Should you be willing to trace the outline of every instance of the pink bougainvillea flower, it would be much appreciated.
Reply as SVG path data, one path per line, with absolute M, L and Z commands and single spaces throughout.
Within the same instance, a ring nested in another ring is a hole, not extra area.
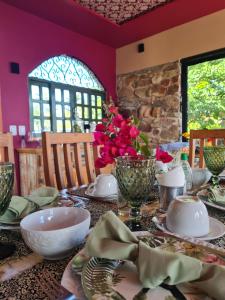
M 111 107 L 110 105 L 109 110 L 111 113 L 116 115 L 117 113 L 118 115 L 118 107 L 112 106 Z
M 100 157 L 96 159 L 95 162 L 95 167 L 98 168 L 103 168 L 108 164 Z
M 100 157 L 96 161 L 96 168 L 104 168 L 107 164 L 111 164 L 115 162 L 115 158 L 119 156 L 128 155 L 135 157 L 137 157 L 137 149 L 140 149 L 139 142 L 146 144 L 146 139 L 145 141 L 142 137 L 137 144 L 136 142 L 140 133 L 135 123 L 133 118 L 127 118 L 118 113 L 118 109 L 115 105 L 111 104 L 106 111 L 107 117 L 102 119 L 102 124 L 98 124 L 94 133 L 94 145 L 100 146 Z M 165 161 L 169 157 L 162 157 Z
M 126 149 L 124 148 L 119 148 L 119 154 L 120 156 L 124 156 L 126 153 Z
M 109 140 L 109 137 L 102 132 L 94 132 L 94 145 L 102 145 Z
M 140 132 L 137 128 L 136 126 L 131 126 L 130 131 L 129 130 L 130 137 L 135 139 L 140 133 Z
M 97 124 L 95 130 L 98 131 L 102 132 L 106 131 L 106 126 L 101 123 L 99 124 Z
M 137 156 L 137 151 L 132 147 L 127 147 L 126 149 L 126 153 L 131 156 Z
M 114 128 L 113 124 L 109 124 L 107 129 L 108 129 L 109 132 L 114 133 L 116 132 L 115 127 Z
M 160 160 L 164 163 L 168 163 L 172 161 L 173 159 L 173 157 L 166 152 L 164 152 L 160 154 Z
M 119 136 L 116 136 L 118 137 L 115 137 L 114 141 L 115 145 L 119 148 L 125 148 L 129 145 L 131 144 L 131 143 L 128 137 L 124 136 L 125 137 L 121 136 L 123 137 Z
M 113 125 L 119 128 L 121 128 L 121 124 L 124 120 L 121 114 L 117 114 L 112 120 Z
M 120 136 L 129 136 L 130 131 L 131 127 L 132 126 L 128 125 L 125 121 L 125 123 L 121 124 L 120 132 L 117 134 Z
M 102 123 L 107 123 L 108 121 L 108 119 L 107 118 L 103 118 L 102 121 Z
M 164 163 L 168 163 L 172 161 L 173 159 L 173 157 L 172 156 L 167 153 L 169 152 L 163 151 L 158 147 L 156 149 L 156 160 L 158 161 L 162 161 Z

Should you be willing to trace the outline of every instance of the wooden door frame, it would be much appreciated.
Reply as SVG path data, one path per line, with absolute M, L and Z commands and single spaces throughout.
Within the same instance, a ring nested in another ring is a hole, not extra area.
M 224 48 L 216 50 L 205 53 L 204 53 L 190 57 L 184 58 L 180 60 L 181 64 L 181 91 L 182 103 L 182 107 L 181 112 L 182 110 L 182 133 L 186 132 L 187 130 L 188 114 L 188 96 L 187 92 L 188 86 L 188 67 L 192 65 L 198 64 L 204 62 L 218 59 L 225 58 L 225 48 Z M 184 137 L 183 140 L 187 140 Z

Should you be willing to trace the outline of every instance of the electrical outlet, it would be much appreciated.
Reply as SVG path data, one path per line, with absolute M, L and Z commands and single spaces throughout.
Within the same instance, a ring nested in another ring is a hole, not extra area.
M 18 129 L 19 127 L 19 136 L 25 136 L 26 134 L 26 129 L 25 125 L 19 125 Z
M 17 126 L 15 125 L 10 125 L 9 128 L 9 130 L 13 136 L 16 136 L 17 134 Z

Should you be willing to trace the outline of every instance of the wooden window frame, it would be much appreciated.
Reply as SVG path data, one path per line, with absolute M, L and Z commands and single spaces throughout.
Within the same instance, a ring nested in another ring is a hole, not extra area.
M 34 131 L 34 122 L 35 117 L 33 114 L 33 103 L 40 103 L 40 117 L 36 118 L 41 120 L 41 127 L 43 132 L 44 124 L 44 119 L 50 119 L 51 125 L 51 131 L 57 132 L 56 123 L 57 119 L 63 121 L 63 132 L 65 132 L 65 120 L 70 119 L 71 123 L 71 128 L 74 121 L 75 121 L 74 114 L 74 110 L 77 106 L 76 99 L 76 92 L 81 93 L 82 99 L 82 103 L 78 105 L 81 106 L 83 112 L 82 119 L 85 124 L 89 126 L 91 122 L 96 122 L 96 124 L 101 120 L 97 118 L 97 108 L 101 109 L 103 116 L 104 114 L 102 107 L 97 107 L 97 96 L 100 96 L 102 100 L 102 105 L 106 99 L 106 95 L 104 91 L 102 91 L 80 87 L 68 85 L 69 84 L 58 83 L 44 80 L 30 77 L 29 80 L 29 96 L 30 118 L 30 128 L 33 133 Z M 46 101 L 46 105 L 48 102 L 50 106 L 50 118 L 44 117 L 43 111 L 41 103 L 45 103 L 42 98 L 42 93 L 41 88 L 45 86 L 49 88 L 49 101 Z M 70 90 L 70 100 L 68 103 L 62 102 L 64 101 L 58 102 L 56 101 L 54 91 L 55 88 Z M 71 116 L 70 118 L 64 118 L 64 110 L 62 111 L 62 118 L 56 117 L 56 104 L 59 103 L 63 108 L 66 104 L 70 106 Z M 33 85 L 38 85 L 40 93 L 40 100 L 32 100 L 31 87 Z M 91 96 L 94 95 L 96 100 L 96 106 L 91 106 Z M 84 118 L 84 107 L 88 107 L 89 115 L 88 113 L 88 118 Z M 84 105 L 84 99 L 83 94 L 87 94 L 88 100 L 88 105 Z M 94 107 L 96 111 L 96 118 L 92 118 L 92 114 L 91 111 Z M 36 133 L 35 136 L 40 137 L 42 133 Z
M 208 61 L 215 60 L 223 58 L 225 58 L 225 48 L 224 48 L 204 53 L 186 58 L 180 60 L 181 64 L 181 89 L 182 103 L 181 107 L 182 117 L 182 133 L 187 132 L 188 114 L 188 92 L 187 94 L 188 88 L 188 67 L 197 64 Z M 184 137 L 183 140 L 187 140 Z

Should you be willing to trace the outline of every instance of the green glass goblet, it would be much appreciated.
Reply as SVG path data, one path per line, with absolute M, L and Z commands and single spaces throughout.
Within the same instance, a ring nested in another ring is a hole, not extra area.
M 3 215 L 8 207 L 11 200 L 13 188 L 14 180 L 14 165 L 11 163 L 0 162 L 0 216 Z M 9 244 L 0 243 L 0 259 L 2 259 L 9 256 L 14 252 L 15 248 L 16 247 L 12 244 L 7 243 Z
M 140 222 L 141 218 L 141 214 L 140 209 L 142 204 L 147 202 L 149 200 L 151 192 L 152 192 L 155 180 L 155 158 L 149 158 L 126 156 L 122 156 L 117 158 L 116 159 L 116 163 L 115 174 L 118 184 L 119 189 L 121 194 L 127 201 L 131 209 L 130 212 L 130 221 L 126 222 L 129 228 L 134 231 L 142 230 Z
M 225 168 L 225 146 L 208 146 L 203 148 L 203 153 L 206 165 L 210 172 L 213 174 L 212 179 L 212 185 L 214 186 L 218 186 L 219 184 L 219 176 L 218 176 Z

